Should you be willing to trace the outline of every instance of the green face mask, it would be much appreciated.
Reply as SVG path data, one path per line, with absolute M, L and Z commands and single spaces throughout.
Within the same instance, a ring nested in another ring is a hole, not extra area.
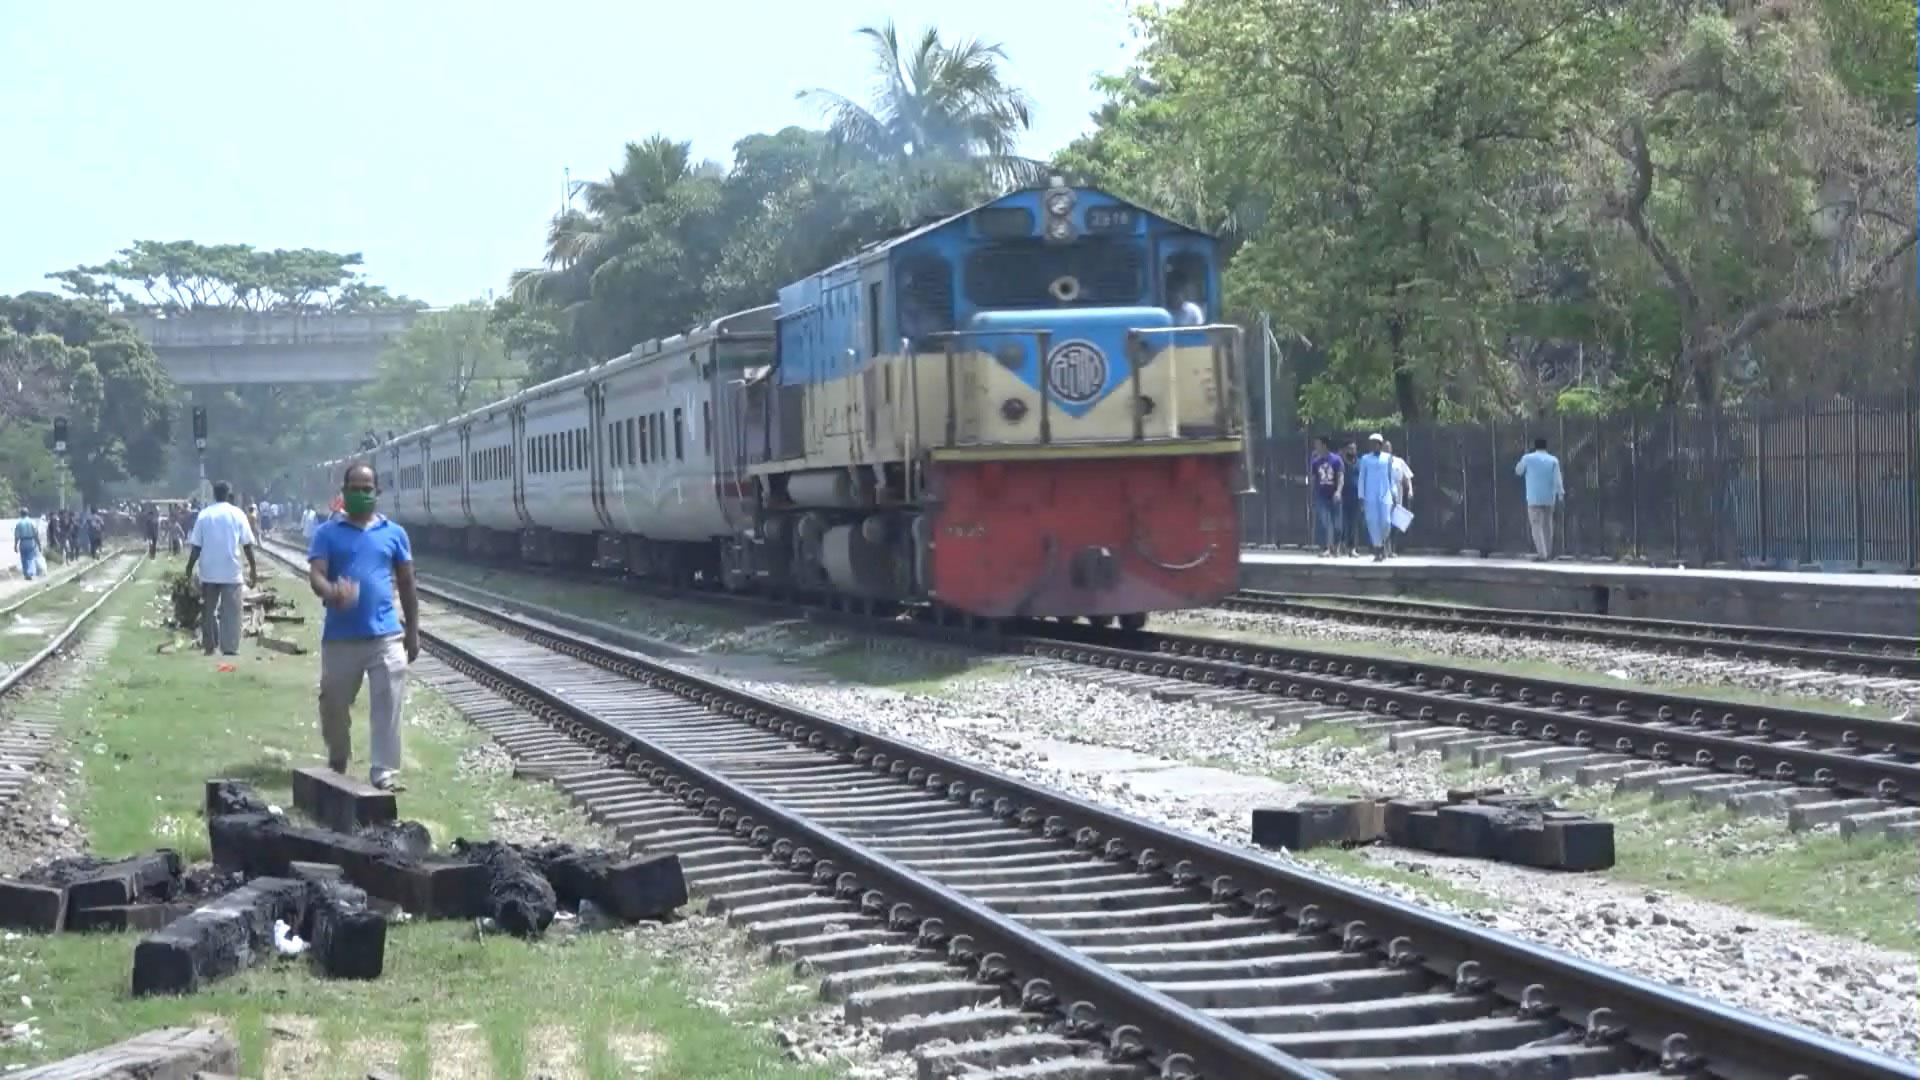
M 372 513 L 376 505 L 376 493 L 367 491 L 350 490 L 343 492 L 343 505 L 348 514 L 354 516 L 362 516 Z

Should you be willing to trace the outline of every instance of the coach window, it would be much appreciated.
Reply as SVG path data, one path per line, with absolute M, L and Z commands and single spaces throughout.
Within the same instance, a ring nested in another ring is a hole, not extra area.
M 656 460 L 666 461 L 666 432 L 663 413 L 655 412 L 653 416 L 654 426 L 654 451 Z
M 673 430 L 675 454 L 675 460 L 684 462 L 684 433 L 683 410 L 676 407 L 673 411 Z
M 710 401 L 702 401 L 702 419 L 703 451 L 708 457 L 712 457 L 711 406 Z
M 624 423 L 627 458 L 630 465 L 639 461 L 638 455 L 637 422 L 635 417 L 628 417 Z

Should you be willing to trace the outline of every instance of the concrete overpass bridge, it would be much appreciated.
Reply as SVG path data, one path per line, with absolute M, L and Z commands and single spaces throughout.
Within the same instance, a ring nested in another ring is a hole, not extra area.
M 410 309 L 351 314 L 313 314 L 213 312 L 168 316 L 123 316 L 150 345 L 177 385 L 237 384 L 359 383 L 373 380 L 378 357 L 388 342 L 405 331 L 421 313 Z

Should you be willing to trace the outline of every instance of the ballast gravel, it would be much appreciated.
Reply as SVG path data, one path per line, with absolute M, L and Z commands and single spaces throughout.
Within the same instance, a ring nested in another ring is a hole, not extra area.
M 1521 661 L 1546 662 L 1591 672 L 1639 687 L 1661 684 L 1722 686 L 1760 693 L 1790 695 L 1897 712 L 1920 705 L 1920 680 L 1856 676 L 1812 671 L 1767 661 L 1679 656 L 1613 645 L 1396 626 L 1372 625 L 1331 618 L 1206 609 L 1154 616 L 1153 628 L 1174 633 L 1224 633 L 1245 641 L 1250 633 L 1289 639 L 1323 639 L 1328 649 L 1341 642 L 1378 643 L 1399 649 L 1494 663 Z
M 1243 715 L 1185 702 L 1166 702 L 1079 681 L 991 671 L 954 679 L 932 694 L 827 681 L 783 664 L 737 656 L 707 658 L 696 665 L 761 693 L 837 717 L 857 717 L 863 725 L 1149 820 L 1248 848 L 1248 809 L 1337 790 L 1440 796 L 1447 786 L 1431 756 L 1388 755 L 1335 739 L 1292 742 Z M 1595 875 L 1560 875 L 1518 867 L 1380 848 L 1362 854 L 1398 870 L 1494 898 L 1492 909 L 1464 909 L 1433 893 L 1264 852 L 1267 857 L 1456 914 L 1471 921 L 1747 1010 L 1801 1025 L 1910 1061 L 1920 1050 L 1920 1026 L 1913 1005 L 1920 983 L 1912 957 L 1723 905 L 1638 888 Z M 901 665 L 900 679 L 910 678 L 911 661 L 880 659 L 868 663 Z M 1224 765 L 1194 773 L 1196 760 Z

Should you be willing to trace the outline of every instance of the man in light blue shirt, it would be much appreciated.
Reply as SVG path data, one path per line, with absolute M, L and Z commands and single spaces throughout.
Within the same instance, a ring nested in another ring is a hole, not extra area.
M 1375 561 L 1384 561 L 1390 533 L 1396 486 L 1391 456 L 1385 451 L 1383 436 L 1377 433 L 1369 436 L 1369 452 L 1358 459 L 1357 480 L 1361 504 Z
M 1516 464 L 1515 475 L 1524 478 L 1529 524 L 1536 552 L 1535 561 L 1544 561 L 1551 557 L 1554 514 L 1557 505 L 1565 496 L 1562 471 L 1559 461 L 1548 451 L 1548 440 L 1543 437 L 1535 439 L 1533 451 L 1523 456 Z

